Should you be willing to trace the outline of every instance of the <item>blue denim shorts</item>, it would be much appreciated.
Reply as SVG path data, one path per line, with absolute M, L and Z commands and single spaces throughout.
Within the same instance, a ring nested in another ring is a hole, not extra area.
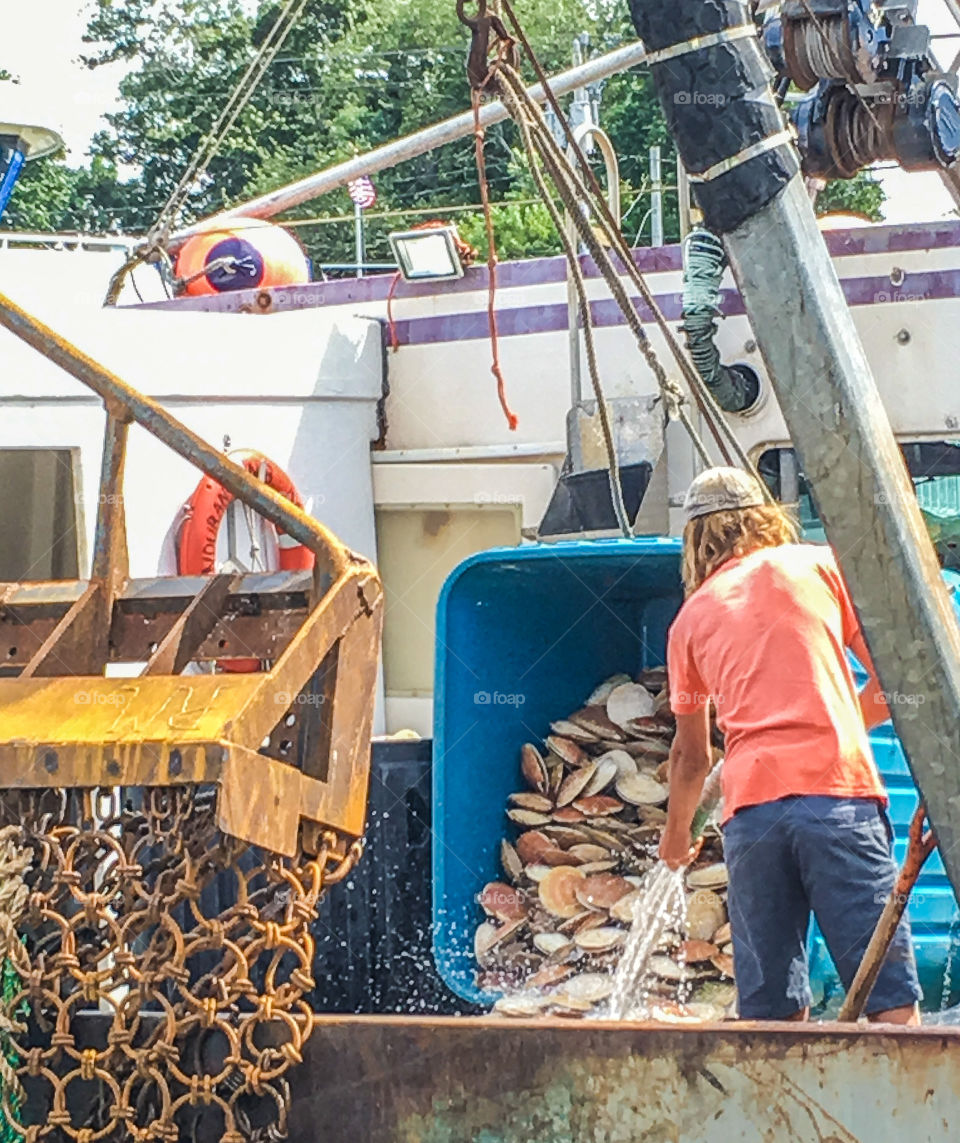
M 892 830 L 885 810 L 876 801 L 800 795 L 739 810 L 724 828 L 724 851 L 730 879 L 729 906 L 741 1019 L 783 1019 L 812 1003 L 806 951 L 811 911 L 816 918 L 843 985 L 849 989 L 886 900 L 895 885 L 898 873 L 892 854 Z M 921 998 L 908 920 L 904 916 L 865 1009 L 868 1015 L 913 1003 Z

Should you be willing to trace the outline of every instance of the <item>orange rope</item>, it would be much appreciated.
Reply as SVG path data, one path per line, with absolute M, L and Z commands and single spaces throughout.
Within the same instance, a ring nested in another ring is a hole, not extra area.
M 497 382 L 498 398 L 511 431 L 516 431 L 519 420 L 509 407 L 499 353 L 499 338 L 496 311 L 497 267 L 498 263 L 493 222 L 485 164 L 485 133 L 480 124 L 480 110 L 481 90 L 474 88 L 472 95 L 475 129 L 475 145 L 477 169 L 488 245 L 488 259 L 487 264 L 489 276 L 488 315 L 492 355 L 491 371 Z
M 402 279 L 402 273 L 398 270 L 393 277 L 388 293 L 387 300 L 387 315 L 391 347 L 392 352 L 396 353 L 399 348 L 397 328 L 393 310 L 393 305 L 396 289 Z

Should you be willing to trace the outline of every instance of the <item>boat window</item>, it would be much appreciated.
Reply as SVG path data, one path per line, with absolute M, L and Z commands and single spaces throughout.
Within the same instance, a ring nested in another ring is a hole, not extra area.
M 901 449 L 915 488 L 919 505 L 942 563 L 946 567 L 960 569 L 960 440 L 904 444 Z M 826 537 L 807 482 L 804 477 L 794 449 L 771 449 L 762 454 L 758 463 L 759 472 L 775 497 L 783 503 L 794 505 L 804 538 L 812 542 L 826 542 Z
M 33 449 L 0 449 L 0 582 L 35 581 L 79 578 L 79 556 L 75 470 L 74 450 Z

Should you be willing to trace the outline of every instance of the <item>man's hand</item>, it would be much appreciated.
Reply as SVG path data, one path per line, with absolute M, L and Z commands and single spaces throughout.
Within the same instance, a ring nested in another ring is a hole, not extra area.
M 672 829 L 668 826 L 662 835 L 659 850 L 660 859 L 672 870 L 677 870 L 691 864 L 698 855 L 702 846 L 702 840 L 692 845 L 689 830 Z
M 699 846 L 694 846 L 691 839 L 691 827 L 699 802 L 705 779 L 711 768 L 712 755 L 709 743 L 709 709 L 705 706 L 698 711 L 677 716 L 677 732 L 672 745 L 670 757 L 669 798 L 667 820 L 659 851 L 661 859 L 674 871 L 691 863 L 699 851 Z

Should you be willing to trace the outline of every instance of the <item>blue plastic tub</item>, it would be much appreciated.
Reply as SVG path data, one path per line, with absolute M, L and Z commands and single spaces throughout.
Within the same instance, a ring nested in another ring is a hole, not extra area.
M 519 788 L 519 750 L 525 741 L 540 741 L 552 721 L 575 709 L 601 679 L 619 671 L 635 672 L 664 662 L 667 630 L 682 600 L 679 539 L 642 538 L 631 541 L 593 541 L 492 550 L 470 558 L 451 573 L 438 603 L 435 712 L 433 885 L 434 889 L 434 957 L 442 978 L 462 998 L 479 1003 L 495 999 L 474 987 L 473 937 L 479 918 L 475 897 L 486 882 L 501 875 L 498 845 L 505 832 L 506 797 Z M 921 969 L 930 1005 L 937 1008 L 952 924 L 958 913 L 938 855 L 931 857 L 910 907 Z M 898 858 L 902 860 L 906 834 L 917 798 L 901 748 L 888 724 L 872 735 L 876 760 L 890 790 Z M 831 961 L 814 935 L 811 966 L 815 992 L 829 997 L 835 986 Z

